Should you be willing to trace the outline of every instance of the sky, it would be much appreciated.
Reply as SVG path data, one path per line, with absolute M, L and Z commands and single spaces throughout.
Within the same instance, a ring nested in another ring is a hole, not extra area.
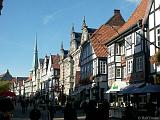
M 11 75 L 15 77 L 22 76 L 29 76 L 29 72 L 32 68 L 33 59 L 35 42 L 35 37 L 37 34 L 38 48 L 38 54 L 39 58 L 44 58 L 45 55 L 56 54 L 60 54 L 60 48 L 62 41 L 63 43 L 64 49 L 69 49 L 71 28 L 73 24 L 76 32 L 81 32 L 83 18 L 85 15 L 87 26 L 91 28 L 98 28 L 103 24 L 108 21 L 109 18 L 113 16 L 114 9 L 118 9 L 121 10 L 121 13 L 125 20 L 129 18 L 137 6 L 140 0 L 4 0 L 3 5 L 2 14 L 0 17 L 0 74 L 5 73 L 9 68 Z

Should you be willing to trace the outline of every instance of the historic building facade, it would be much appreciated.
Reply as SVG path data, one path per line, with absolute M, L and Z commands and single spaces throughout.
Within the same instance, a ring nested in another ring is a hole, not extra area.
M 148 11 L 148 15 L 147 13 L 146 18 L 149 18 L 145 21 L 146 23 L 147 25 L 148 23 L 148 27 L 149 39 L 148 37 L 149 42 L 147 43 L 149 43 L 150 55 L 151 56 L 150 59 L 151 62 L 150 67 L 151 77 L 152 75 L 154 79 L 151 80 L 154 80 L 150 82 L 157 84 L 160 84 L 160 66 L 156 64 L 154 60 L 154 56 L 160 49 L 160 19 L 159 21 L 160 15 L 160 1 L 158 0 L 150 0 L 150 5 Z
M 102 99 L 106 98 L 105 94 L 104 93 L 108 88 L 108 82 L 107 75 L 108 77 L 107 70 L 107 57 L 106 57 L 108 54 L 104 45 L 104 41 L 110 37 L 115 33 L 115 30 L 123 25 L 125 21 L 121 15 L 119 10 L 114 10 L 114 14 L 106 23 L 101 26 L 95 31 L 92 34 L 84 35 L 89 37 L 84 37 L 82 36 L 83 41 L 81 51 L 80 61 L 81 75 L 81 79 L 80 81 L 82 86 L 85 86 L 85 90 L 86 89 L 84 93 L 88 95 L 86 96 L 82 96 L 85 97 L 88 99 Z M 84 28 L 82 29 L 86 29 L 87 28 L 85 24 L 85 22 L 83 26 Z M 83 36 L 83 31 L 82 34 Z
M 107 57 L 108 63 L 108 84 L 110 88 L 115 81 L 123 81 L 127 83 L 133 84 L 138 83 L 144 83 L 146 79 L 145 78 L 146 74 L 148 74 L 146 70 L 145 65 L 146 61 L 145 56 L 147 53 L 145 47 L 145 40 L 142 39 L 147 37 L 145 31 L 143 31 L 142 26 L 142 22 L 143 18 L 145 15 L 148 4 L 148 1 L 144 0 L 142 0 L 138 7 L 137 8 L 132 15 L 124 25 L 115 31 L 116 31 L 115 35 L 111 36 L 112 37 L 105 41 L 106 42 L 106 46 L 108 49 L 108 53 L 109 53 Z
M 61 47 L 61 51 L 60 68 L 60 82 L 61 88 L 64 93 L 64 94 L 68 95 L 72 95 L 71 94 L 74 90 L 76 86 L 76 76 L 80 70 L 79 66 L 80 50 L 81 34 L 82 33 L 75 32 L 74 27 L 75 26 L 72 26 L 70 42 L 70 46 L 69 50 L 64 50 L 63 45 L 62 43 Z

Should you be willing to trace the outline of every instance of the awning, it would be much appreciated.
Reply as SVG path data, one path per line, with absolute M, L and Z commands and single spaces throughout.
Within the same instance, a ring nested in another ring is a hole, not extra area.
M 145 84 L 143 83 L 139 83 L 135 84 L 132 84 L 124 88 L 122 92 L 124 94 L 129 94 L 136 93 L 136 91 L 139 91 L 137 90 Z
M 136 90 L 135 89 L 135 93 L 160 93 L 160 85 L 146 84 L 148 85 L 144 86 L 143 87 Z
M 83 87 L 79 87 L 78 90 L 74 91 L 71 95 L 73 95 L 73 96 L 78 94 L 84 90 L 85 90 L 85 89 L 84 85 Z
M 124 81 L 115 81 L 112 85 L 110 89 L 104 93 L 115 93 L 119 91 L 120 91 L 127 86 L 128 86 L 126 82 Z

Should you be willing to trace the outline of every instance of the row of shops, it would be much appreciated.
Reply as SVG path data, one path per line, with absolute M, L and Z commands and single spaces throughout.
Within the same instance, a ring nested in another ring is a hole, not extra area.
M 150 116 L 155 117 L 157 116 L 157 112 L 160 107 L 160 85 L 156 85 L 145 83 L 138 83 L 140 84 L 135 84 L 129 85 L 123 88 L 117 87 L 117 88 L 117 92 L 114 88 L 116 88 L 116 87 L 113 87 L 106 92 L 108 94 L 110 103 L 110 117 L 121 118 L 123 118 L 126 114 L 126 108 L 129 106 L 131 106 L 133 110 L 131 111 L 136 113 L 134 113 L 137 117 L 144 116 Z M 150 113 L 148 112 L 148 108 L 149 106 L 152 110 L 152 113 Z M 151 105 L 153 106 L 150 106 Z

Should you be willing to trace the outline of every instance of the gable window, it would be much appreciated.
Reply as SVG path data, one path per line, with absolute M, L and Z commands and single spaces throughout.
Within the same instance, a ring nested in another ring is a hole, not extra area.
M 142 59 L 142 55 L 141 57 L 137 57 L 136 60 L 136 71 L 142 71 L 143 64 Z
M 160 28 L 158 28 L 157 31 L 157 42 L 159 48 L 160 46 Z
M 121 68 L 117 68 L 116 71 L 116 77 L 120 78 L 121 76 Z
M 126 49 L 131 48 L 132 36 L 130 35 L 126 37 L 125 40 L 125 45 Z
M 135 45 L 141 44 L 141 39 L 142 31 L 140 30 L 136 32 L 136 41 Z
M 100 73 L 102 74 L 106 74 L 106 61 L 100 61 Z
M 132 73 L 133 69 L 133 60 L 128 60 L 127 63 L 128 73 Z

